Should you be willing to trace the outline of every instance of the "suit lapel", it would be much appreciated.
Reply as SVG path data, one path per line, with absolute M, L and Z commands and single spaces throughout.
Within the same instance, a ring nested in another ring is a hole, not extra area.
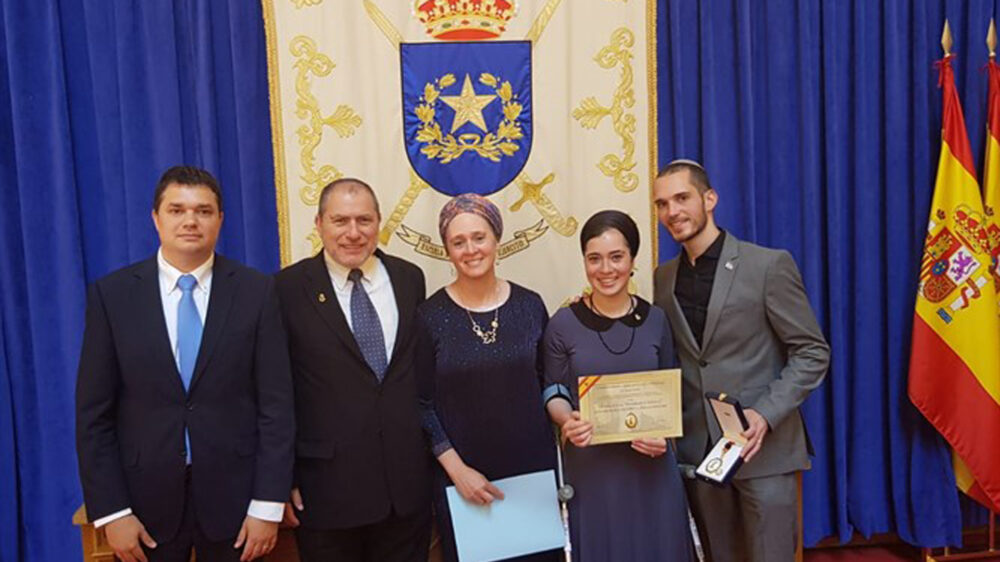
M 306 297 L 326 324 L 367 369 L 368 365 L 347 322 L 345 314 L 340 305 L 324 260 L 323 252 L 321 251 L 307 263 L 305 271 L 305 285 Z
M 159 282 L 159 272 L 156 256 L 140 264 L 134 273 L 136 282 L 131 300 L 131 310 L 136 312 L 138 326 L 145 330 L 148 347 L 152 356 L 151 364 L 163 366 L 156 378 L 163 378 L 173 393 L 183 397 L 185 392 L 171 347 L 164 314 Z
M 738 264 L 738 250 L 739 240 L 730 233 L 727 233 L 716 269 L 711 295 L 706 314 L 706 320 L 702 343 L 702 350 L 707 349 L 710 343 L 736 275 Z
M 393 292 L 398 313 L 398 324 L 396 332 L 396 337 L 393 347 L 393 352 L 386 371 L 387 377 L 405 346 L 402 341 L 406 334 L 410 333 L 412 323 L 415 316 L 415 310 L 417 299 L 411 298 L 412 284 L 407 283 L 403 273 L 396 262 L 386 256 L 381 250 L 376 250 L 377 255 L 385 266 L 388 273 Z
M 193 376 L 188 392 L 190 394 L 194 390 L 202 376 L 213 352 L 224 332 L 226 323 L 238 284 L 238 278 L 236 268 L 225 258 L 217 254 L 213 266 L 211 287 L 205 325 Z
M 683 259 L 683 252 L 678 257 L 665 263 L 664 265 L 666 276 L 666 292 L 665 305 L 668 316 L 674 320 L 673 324 L 679 328 L 677 335 L 681 344 L 693 355 L 699 356 L 699 349 L 696 341 L 675 295 L 676 278 L 679 265 L 679 260 Z

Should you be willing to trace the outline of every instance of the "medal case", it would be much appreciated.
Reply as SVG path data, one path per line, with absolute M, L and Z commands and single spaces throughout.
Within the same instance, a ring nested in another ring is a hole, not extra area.
M 742 465 L 743 461 L 741 454 L 746 443 L 746 439 L 740 434 L 750 427 L 740 403 L 734 398 L 728 396 L 724 393 L 708 392 L 705 397 L 715 416 L 723 435 L 715 444 L 711 450 L 696 470 L 697 477 L 710 483 L 720 486 L 725 486 Z

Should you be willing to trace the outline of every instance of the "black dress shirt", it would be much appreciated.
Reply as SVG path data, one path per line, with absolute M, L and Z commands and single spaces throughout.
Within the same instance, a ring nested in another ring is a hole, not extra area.
M 675 286 L 675 295 L 694 337 L 700 347 L 702 342 L 708 307 L 717 266 L 726 235 L 725 231 L 721 231 L 718 237 L 702 255 L 698 257 L 694 265 L 692 265 L 686 251 L 682 250 Z

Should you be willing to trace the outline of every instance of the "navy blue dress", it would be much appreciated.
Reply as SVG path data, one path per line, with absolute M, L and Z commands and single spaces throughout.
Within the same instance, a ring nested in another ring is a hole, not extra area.
M 579 447 L 567 444 L 564 449 L 565 480 L 576 490 L 569 509 L 574 562 L 610 562 L 627 560 L 631 562 L 689 561 L 694 559 L 687 513 L 686 495 L 673 451 L 669 446 L 666 454 L 654 459 L 634 451 L 627 442 Z M 548 324 L 544 341 L 546 400 L 558 396 L 568 399 L 574 410 L 579 410 L 577 377 L 587 375 L 610 375 L 672 367 L 674 363 L 672 336 L 665 313 L 638 298 L 634 311 L 621 319 L 609 319 L 596 315 L 582 302 L 559 310 Z
M 423 339 L 418 343 L 417 368 L 424 425 L 435 457 L 453 447 L 467 465 L 483 474 L 489 481 L 555 468 L 555 441 L 542 401 L 542 368 L 540 348 L 548 317 L 544 304 L 538 294 L 511 282 L 510 297 L 496 310 L 498 325 L 495 343 L 486 344 L 474 333 L 468 312 L 453 301 L 442 287 L 417 309 Z M 434 504 L 445 560 L 458 560 L 444 488 L 453 485 L 444 470 L 435 461 Z M 494 316 L 494 311 L 470 313 L 477 324 L 487 331 Z M 556 560 L 560 551 L 521 558 L 517 560 Z

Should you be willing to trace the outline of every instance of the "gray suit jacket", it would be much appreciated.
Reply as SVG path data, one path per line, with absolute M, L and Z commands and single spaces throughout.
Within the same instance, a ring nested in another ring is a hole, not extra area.
M 764 417 L 771 428 L 757 456 L 737 473 L 737 478 L 751 478 L 779 474 L 810 468 L 808 439 L 798 407 L 823 380 L 829 364 L 829 348 L 814 316 L 795 262 L 788 252 L 766 248 L 742 241 L 727 232 L 719 260 L 708 307 L 702 346 L 698 346 L 674 294 L 680 255 L 658 267 L 654 277 L 655 303 L 666 311 L 672 327 L 683 372 L 683 410 L 684 438 L 679 441 L 679 462 L 697 465 L 703 459 L 709 439 L 713 444 L 722 435 L 705 397 L 705 392 L 723 392 L 738 399 L 744 408 L 752 408 Z

